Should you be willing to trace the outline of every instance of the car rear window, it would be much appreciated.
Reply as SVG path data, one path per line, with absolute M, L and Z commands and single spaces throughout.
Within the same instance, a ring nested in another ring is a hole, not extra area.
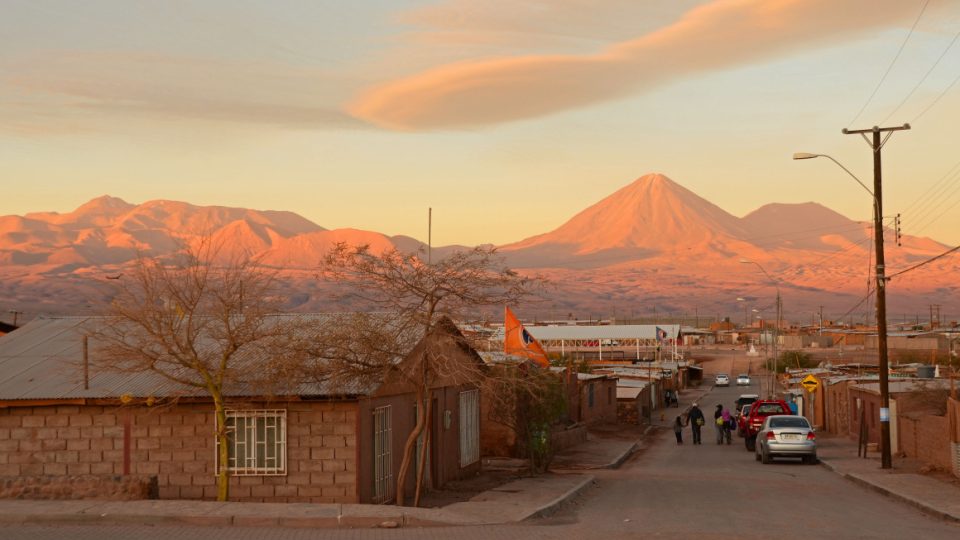
M 742 410 L 741 414 L 744 416 L 749 416 L 750 408 L 751 410 L 751 406 L 752 405 L 748 404 L 742 408 Z
M 761 404 L 757 406 L 754 412 L 758 414 L 768 415 L 773 414 L 780 414 L 784 412 L 782 407 L 778 404 L 774 403 L 769 403 L 765 404 Z
M 769 426 L 772 428 L 810 428 L 809 424 L 805 417 L 796 416 L 794 417 L 774 418 L 769 420 Z

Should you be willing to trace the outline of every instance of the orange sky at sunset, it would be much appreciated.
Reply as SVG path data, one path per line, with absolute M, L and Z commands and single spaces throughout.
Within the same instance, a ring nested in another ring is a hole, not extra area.
M 0 199 L 0 215 L 52 210 L 67 212 L 102 193 L 134 203 L 160 199 L 296 212 L 326 228 L 348 227 L 426 238 L 427 207 L 433 207 L 436 244 L 510 243 L 557 227 L 570 216 L 646 173 L 659 172 L 739 217 L 769 202 L 818 202 L 855 220 L 870 219 L 870 197 L 829 160 L 792 161 L 798 151 L 830 154 L 866 182 L 872 179 L 871 154 L 860 138 L 841 134 L 841 128 L 911 123 L 913 130 L 896 133 L 884 149 L 885 213 L 902 213 L 904 233 L 960 244 L 960 168 L 950 121 L 960 112 L 960 4 L 947 0 L 595 0 L 526 1 L 474 0 L 319 2 L 156 2 L 102 0 L 87 3 L 7 1 L 0 24 L 0 148 L 5 186 L 15 186 Z

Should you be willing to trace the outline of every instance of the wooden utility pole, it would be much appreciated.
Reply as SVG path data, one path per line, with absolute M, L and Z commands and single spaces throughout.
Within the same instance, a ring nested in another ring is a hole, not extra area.
M 879 367 L 879 379 L 881 399 L 880 419 L 881 433 L 881 469 L 892 469 L 889 405 L 889 371 L 887 341 L 887 325 L 885 288 L 886 284 L 883 235 L 882 186 L 882 170 L 881 151 L 884 144 L 895 131 L 910 130 L 909 123 L 898 127 L 881 128 L 876 126 L 870 129 L 858 130 L 842 129 L 843 134 L 860 134 L 870 145 L 873 151 L 874 173 L 874 188 L 872 193 L 874 201 L 874 228 L 876 263 L 876 306 L 878 333 Z M 872 139 L 867 137 L 867 133 L 872 133 Z M 883 132 L 887 135 L 880 138 Z

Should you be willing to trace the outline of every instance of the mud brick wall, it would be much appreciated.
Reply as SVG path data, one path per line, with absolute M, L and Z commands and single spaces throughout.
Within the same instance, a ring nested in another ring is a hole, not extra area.
M 587 427 L 583 424 L 579 424 L 567 428 L 553 429 L 550 434 L 551 451 L 558 452 L 564 449 L 572 447 L 587 441 Z
M 926 463 L 948 471 L 952 470 L 951 445 L 948 421 L 946 416 L 923 415 L 911 416 L 902 415 L 897 418 L 899 450 L 909 457 L 918 459 Z
M 158 408 L 139 406 L 122 407 L 82 406 L 15 407 L 0 409 L 0 477 L 39 476 L 62 479 L 85 475 L 131 475 L 156 477 L 158 494 L 160 499 L 214 499 L 216 495 L 214 415 L 212 405 L 200 403 Z M 244 404 L 246 408 L 287 409 L 287 474 L 280 476 L 248 476 L 231 478 L 231 501 L 357 503 L 357 406 L 355 402 L 295 402 L 264 405 Z
M 640 405 L 638 400 L 634 399 L 623 399 L 621 400 L 617 400 L 617 419 L 619 423 L 634 425 L 640 425 Z
M 30 476 L 0 477 L 0 499 L 42 499 L 46 500 L 83 499 L 128 500 L 157 499 L 157 478 L 148 476 L 96 475 L 68 475 L 66 476 Z

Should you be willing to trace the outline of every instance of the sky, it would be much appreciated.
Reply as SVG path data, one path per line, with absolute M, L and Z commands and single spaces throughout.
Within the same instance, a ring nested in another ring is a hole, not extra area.
M 840 129 L 912 124 L 884 145 L 884 214 L 902 213 L 903 232 L 960 245 L 960 167 L 953 121 L 960 112 L 960 1 L 950 0 L 360 0 L 55 1 L 3 0 L 0 50 L 0 215 L 52 210 L 66 212 L 104 193 L 136 203 L 159 199 L 296 212 L 326 228 L 347 227 L 427 238 L 427 209 L 432 207 L 434 244 L 504 244 L 552 230 L 583 209 L 647 173 L 659 172 L 739 217 L 767 203 L 819 202 L 854 219 L 871 219 L 870 196 L 829 159 L 792 161 L 793 152 L 829 154 L 866 183 L 872 184 L 872 152 L 860 137 L 842 134 Z

